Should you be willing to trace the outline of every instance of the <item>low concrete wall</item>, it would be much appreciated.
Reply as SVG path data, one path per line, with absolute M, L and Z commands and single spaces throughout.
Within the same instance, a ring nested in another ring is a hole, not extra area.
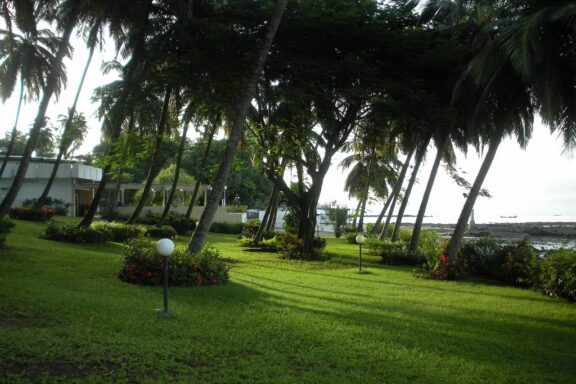
M 229 213 L 226 211 L 226 207 L 219 206 L 215 214 L 214 222 L 221 222 L 233 224 L 247 222 L 246 213 Z M 149 211 L 156 214 L 162 214 L 164 208 L 159 206 L 147 206 L 143 208 L 142 215 L 145 215 Z M 193 207 L 191 218 L 195 220 L 199 220 L 204 208 L 203 206 Z M 130 215 L 133 211 L 135 207 L 117 207 L 116 210 L 122 215 Z M 178 214 L 185 214 L 188 207 L 182 206 L 180 207 L 173 207 L 169 210 Z

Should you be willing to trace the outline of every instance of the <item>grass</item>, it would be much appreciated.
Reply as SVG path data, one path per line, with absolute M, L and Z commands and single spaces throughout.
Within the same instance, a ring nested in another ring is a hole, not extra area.
M 170 289 L 170 310 L 177 314 L 175 319 L 157 318 L 153 309 L 162 307 L 162 288 L 133 286 L 116 280 L 120 264 L 121 244 L 85 245 L 57 243 L 39 239 L 44 225 L 18 221 L 15 229 L 8 237 L 7 248 L 0 250 L 0 382 L 15 383 L 26 382 L 141 383 L 155 382 L 212 383 L 576 383 L 576 305 L 527 290 L 466 281 L 448 282 L 415 278 L 409 268 L 380 266 L 375 258 L 365 257 L 366 273 L 357 274 L 357 248 L 339 239 L 328 239 L 327 251 L 334 257 L 328 262 L 285 261 L 270 253 L 248 252 L 236 245 L 233 235 L 211 235 L 209 240 L 234 262 L 230 282 L 224 286 Z

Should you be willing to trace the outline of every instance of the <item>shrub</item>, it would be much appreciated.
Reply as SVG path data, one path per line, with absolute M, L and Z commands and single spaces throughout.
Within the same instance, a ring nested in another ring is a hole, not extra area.
M 49 208 L 31 209 L 33 208 L 10 208 L 8 212 L 11 219 L 17 219 L 35 221 L 47 221 L 51 219 L 55 215 L 55 211 L 53 209 Z
M 91 227 L 79 227 L 73 224 L 65 224 L 51 219 L 46 228 L 44 238 L 51 240 L 79 243 L 103 243 L 109 240 L 108 233 Z
M 164 225 L 160 227 L 152 227 L 147 230 L 146 229 L 145 236 L 148 237 L 160 239 L 161 238 L 166 238 L 175 239 L 177 234 L 176 230 L 170 226 L 166 225 Z
M 185 234 L 192 231 L 196 228 L 196 221 L 192 219 L 187 218 L 186 215 L 182 215 L 171 212 L 165 217 L 164 224 L 170 226 L 179 234 Z M 159 216 L 158 219 L 154 224 L 159 224 Z
M 381 240 L 374 238 L 368 238 L 365 245 L 370 254 L 381 257 L 384 264 L 397 265 L 416 265 L 419 261 L 417 257 L 409 254 L 408 249 L 407 242 L 400 240 L 394 242 L 387 240 Z
M 210 228 L 210 232 L 216 233 L 229 234 L 241 234 L 245 225 L 242 223 L 231 223 L 217 222 L 213 222 Z
M 418 259 L 424 261 L 423 268 L 430 273 L 438 263 L 440 259 L 440 255 L 442 254 L 446 244 L 446 240 L 440 237 L 435 230 L 422 230 L 420 236 L 418 251 Z
M 500 263 L 494 271 L 494 277 L 503 282 L 511 285 L 530 286 L 537 285 L 539 270 L 539 263 L 538 254 L 529 241 L 525 240 L 505 246 L 501 251 L 499 259 Z
M 66 202 L 61 199 L 54 199 L 50 197 L 47 197 L 45 203 L 43 207 L 53 209 L 56 215 L 60 215 L 65 216 L 68 212 L 68 208 L 71 204 Z M 25 208 L 31 208 L 37 203 L 38 199 L 34 198 L 35 199 L 28 199 L 23 202 L 22 205 Z
M 14 223 L 4 218 L 0 218 L 0 248 L 4 245 L 6 238 L 7 235 L 15 225 Z
M 120 223 L 108 223 L 99 221 L 101 222 L 96 222 L 91 225 L 92 230 L 93 229 L 107 234 L 108 241 L 119 242 L 126 242 L 130 240 L 138 237 L 142 232 L 142 227 L 135 225 L 128 225 Z
M 490 236 L 464 243 L 460 253 L 460 258 L 466 272 L 470 274 L 486 276 L 500 281 L 506 284 L 513 285 L 529 286 L 537 284 L 539 267 L 538 262 L 538 255 L 528 240 L 524 240 L 506 245 L 501 241 Z
M 248 207 L 244 205 L 231 205 L 227 207 L 227 212 L 230 213 L 245 213 L 248 211 Z
M 280 234 L 276 236 L 276 246 L 282 258 L 291 259 L 319 259 L 323 256 L 323 251 L 326 246 L 326 240 L 319 237 L 315 237 L 312 244 L 313 250 L 313 255 L 303 255 L 302 252 L 304 243 L 302 239 L 298 239 L 294 234 L 284 233 L 286 234 Z
M 257 233 L 261 223 L 258 219 L 250 219 L 243 227 L 241 234 L 244 237 L 250 238 L 254 238 L 254 237 Z
M 207 244 L 198 255 L 193 255 L 186 249 L 177 248 L 174 253 L 168 260 L 168 281 L 171 286 L 190 286 L 224 284 L 229 280 L 229 267 L 221 258 L 219 250 Z M 153 243 L 145 240 L 134 240 L 124 245 L 122 265 L 118 276 L 120 280 L 130 283 L 142 285 L 161 285 L 163 281 L 163 258 L 157 254 Z
M 576 249 L 560 249 L 548 252 L 541 264 L 540 279 L 540 285 L 543 292 L 548 295 L 557 297 L 561 297 L 569 300 L 576 301 Z

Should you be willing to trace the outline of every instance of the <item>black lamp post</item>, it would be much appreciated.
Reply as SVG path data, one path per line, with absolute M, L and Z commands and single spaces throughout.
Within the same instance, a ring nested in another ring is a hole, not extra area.
M 355 239 L 356 242 L 359 246 L 359 273 L 363 272 L 362 271 L 362 245 L 365 241 L 366 240 L 365 236 L 361 233 L 357 235 Z
M 174 253 L 175 246 L 172 240 L 167 238 L 163 238 L 157 242 L 156 247 L 157 252 L 163 257 L 163 268 L 164 300 L 164 307 L 163 311 L 159 309 L 156 310 L 156 312 L 159 316 L 168 317 L 173 317 L 173 314 L 170 314 L 168 310 L 168 261 L 169 257 Z

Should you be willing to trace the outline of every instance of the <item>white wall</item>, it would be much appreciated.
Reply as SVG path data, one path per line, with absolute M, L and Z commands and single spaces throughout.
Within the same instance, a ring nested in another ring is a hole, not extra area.
M 223 222 L 232 224 L 239 223 L 243 223 L 247 222 L 246 213 L 229 213 L 226 211 L 226 207 L 219 206 L 215 214 L 214 222 Z M 160 214 L 162 213 L 164 208 L 160 206 L 148 206 L 144 207 L 141 215 L 145 215 L 149 211 L 153 213 Z M 195 206 L 190 217 L 195 220 L 199 220 L 204 208 L 203 206 Z M 123 215 L 130 215 L 133 211 L 135 207 L 116 207 L 116 211 Z M 170 211 L 180 214 L 185 214 L 187 210 L 187 206 L 181 206 L 179 207 L 172 207 Z

